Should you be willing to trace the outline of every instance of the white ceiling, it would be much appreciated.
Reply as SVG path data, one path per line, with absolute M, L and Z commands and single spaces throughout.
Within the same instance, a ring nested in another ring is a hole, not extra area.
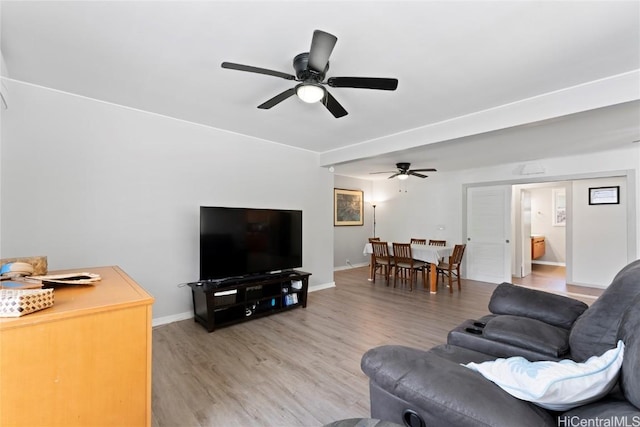
M 478 1 L 231 1 L 116 1 L 34 2 L 4 1 L 0 2 L 2 71 L 4 77 L 151 112 L 320 153 L 320 165 L 335 167 L 336 173 L 364 177 L 377 170 L 392 170 L 397 161 L 410 161 L 413 167 L 434 167 L 442 171 L 626 147 L 640 135 L 640 1 Z M 295 83 L 271 76 L 221 69 L 220 63 L 228 61 L 295 74 L 291 64 L 295 55 L 309 50 L 313 29 L 321 29 L 338 36 L 327 76 L 396 77 L 400 84 L 395 92 L 344 88 L 328 89 L 350 114 L 337 120 L 320 104 L 305 104 L 293 97 L 266 111 L 255 107 Z

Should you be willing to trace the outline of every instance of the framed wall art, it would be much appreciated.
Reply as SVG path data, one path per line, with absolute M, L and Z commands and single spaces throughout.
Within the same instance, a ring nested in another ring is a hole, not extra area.
M 566 192 L 564 188 L 553 188 L 552 191 L 552 208 L 553 212 L 552 225 L 555 226 L 566 226 Z
M 334 188 L 334 226 L 362 226 L 364 223 L 364 195 L 362 190 L 351 190 Z
M 620 186 L 611 186 L 609 187 L 597 187 L 589 188 L 589 205 L 620 204 Z

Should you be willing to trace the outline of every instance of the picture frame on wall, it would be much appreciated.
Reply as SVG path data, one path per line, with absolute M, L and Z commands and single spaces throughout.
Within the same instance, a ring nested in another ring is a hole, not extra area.
M 620 186 L 610 186 L 608 187 L 593 187 L 589 188 L 589 205 L 596 205 L 619 204 L 620 202 Z
M 564 188 L 553 188 L 552 191 L 552 208 L 553 212 L 552 225 L 555 226 L 566 226 L 567 213 L 566 212 L 566 192 Z
M 362 226 L 364 223 L 364 192 L 360 190 L 354 190 L 334 188 L 334 226 Z

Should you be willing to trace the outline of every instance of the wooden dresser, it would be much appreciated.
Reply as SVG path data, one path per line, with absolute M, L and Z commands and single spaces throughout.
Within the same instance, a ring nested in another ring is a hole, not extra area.
M 50 274 L 83 271 L 100 274 L 103 280 L 94 285 L 56 286 L 53 307 L 17 318 L 0 318 L 0 427 L 17 426 L 151 426 L 151 327 L 153 298 L 119 267 L 99 267 L 50 272 Z
M 544 256 L 546 247 L 545 238 L 544 236 L 536 236 L 531 238 L 531 258 L 535 260 Z

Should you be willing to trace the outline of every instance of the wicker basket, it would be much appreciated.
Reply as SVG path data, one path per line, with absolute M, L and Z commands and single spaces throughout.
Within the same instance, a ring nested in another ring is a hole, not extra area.
M 0 289 L 0 317 L 18 317 L 50 307 L 54 304 L 54 289 L 25 289 L 21 290 L 7 289 Z

